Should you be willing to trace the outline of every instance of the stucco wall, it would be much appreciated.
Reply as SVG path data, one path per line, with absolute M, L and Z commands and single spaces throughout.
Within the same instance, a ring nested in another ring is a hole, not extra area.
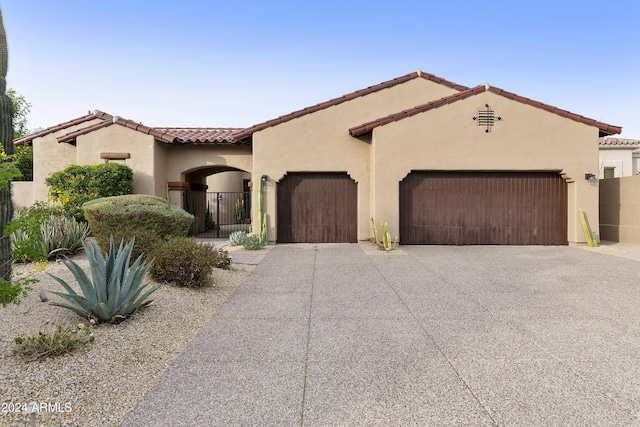
M 614 175 L 616 178 L 626 176 L 630 176 L 634 174 L 633 165 L 633 159 L 632 155 L 633 149 L 617 149 L 601 148 L 599 152 L 599 178 L 604 179 L 604 167 L 614 167 Z
M 395 122 L 374 129 L 372 141 L 373 155 L 372 191 L 373 203 L 372 216 L 378 220 L 383 219 L 388 222 L 390 234 L 397 235 L 399 231 L 399 182 L 413 170 L 560 171 L 568 184 L 568 242 L 585 242 L 577 208 L 582 207 L 589 217 L 591 228 L 598 230 L 598 185 L 589 184 L 584 178 L 584 173 L 598 173 L 598 129 L 487 92 Z M 479 127 L 478 122 L 471 120 L 486 103 L 503 119 L 496 122 L 490 133 L 485 133 L 485 127 Z
M 243 192 L 243 179 L 251 179 L 251 175 L 249 173 L 238 171 L 227 171 L 218 173 L 208 176 L 206 181 L 207 185 L 207 192 Z
M 12 198 L 15 208 L 26 208 L 32 205 L 34 201 L 33 198 L 33 182 L 29 181 L 17 181 L 11 183 L 12 193 Z
M 77 163 L 76 147 L 68 143 L 58 143 L 56 138 L 92 124 L 100 122 L 97 118 L 96 120 L 87 122 L 61 130 L 33 140 L 33 162 L 34 166 L 33 177 L 31 204 L 36 201 L 46 201 L 48 198 L 48 188 L 45 182 L 45 178 L 54 172 L 64 169 L 66 166 Z
M 165 142 L 155 141 L 154 162 L 154 172 L 155 194 L 162 198 L 166 197 L 167 187 L 167 160 L 168 146 Z
M 358 185 L 358 239 L 368 239 L 370 234 L 370 152 L 368 144 L 349 135 L 348 129 L 374 119 L 425 103 L 431 100 L 447 96 L 456 92 L 455 90 L 427 80 L 417 78 L 402 84 L 367 95 L 284 123 L 253 134 L 253 171 L 254 181 L 265 175 L 269 176 L 264 191 L 264 200 L 263 205 L 268 216 L 268 238 L 271 242 L 277 239 L 276 221 L 277 207 L 276 186 L 287 172 L 347 172 Z M 252 203 L 254 217 L 252 222 L 256 225 L 258 218 L 258 195 L 254 190 Z
M 217 168 L 221 170 L 228 169 L 237 169 L 251 173 L 253 166 L 251 148 L 244 146 L 224 146 L 222 145 L 210 146 L 185 145 L 187 146 L 168 146 L 167 157 L 167 181 L 184 181 L 186 173 L 202 169 L 208 169 L 212 172 Z M 206 176 L 205 174 L 202 182 L 204 185 Z
M 600 239 L 609 241 L 634 244 L 640 244 L 640 176 L 631 176 L 627 177 L 603 180 L 599 181 L 600 193 Z
M 155 195 L 164 198 L 164 190 L 157 192 L 154 177 L 154 148 L 155 142 L 152 136 L 118 125 L 113 125 L 77 137 L 77 164 L 83 165 L 104 163 L 106 159 L 101 159 L 100 155 L 104 152 L 115 152 L 130 153 L 130 158 L 125 160 L 125 164 L 129 166 L 134 172 L 134 193 Z

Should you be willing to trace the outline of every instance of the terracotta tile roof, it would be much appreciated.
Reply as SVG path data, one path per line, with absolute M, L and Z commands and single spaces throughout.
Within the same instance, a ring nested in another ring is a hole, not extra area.
M 59 143 L 71 141 L 82 135 L 116 124 L 150 135 L 163 142 L 171 144 L 226 144 L 237 143 L 230 135 L 242 129 L 238 128 L 154 128 L 117 116 L 113 116 L 98 110 L 94 112 L 73 120 L 43 130 L 26 136 L 14 141 L 14 144 L 19 145 L 39 137 L 92 120 L 99 119 L 102 120 L 56 138 Z
M 535 107 L 584 124 L 597 127 L 600 131 L 600 136 L 620 133 L 622 128 L 591 119 L 574 113 L 515 94 L 496 87 L 492 87 L 487 84 L 483 84 L 475 87 L 416 107 L 351 128 L 349 132 L 353 137 L 361 136 L 372 131 L 376 127 L 396 121 L 436 108 L 488 91 L 515 101 Z
M 72 120 L 65 122 L 61 123 L 57 125 L 46 128 L 14 140 L 14 145 L 22 145 L 27 142 L 29 142 L 36 138 L 73 126 L 86 122 L 86 121 L 95 120 L 96 118 L 93 114 L 89 113 L 88 114 Z
M 461 91 L 468 89 L 467 87 L 449 81 L 432 74 L 422 72 L 418 70 L 412 73 L 377 84 L 330 100 L 325 102 L 308 107 L 250 127 L 237 132 L 233 135 L 235 139 L 242 140 L 251 137 L 253 133 L 320 110 L 333 106 L 338 105 L 344 102 L 376 92 L 384 89 L 389 88 L 416 78 L 422 78 Z
M 599 140 L 599 146 L 602 148 L 636 148 L 640 147 L 640 140 L 636 139 L 613 138 L 607 137 L 601 137 Z
M 586 124 L 590 126 L 594 126 L 600 129 L 600 136 L 604 136 L 614 134 L 620 134 L 622 131 L 622 127 L 612 125 L 592 119 L 546 104 L 512 93 L 496 87 L 490 87 L 489 91 L 499 95 L 522 103 L 527 104 L 575 121 Z
M 372 131 L 374 128 L 418 114 L 445 105 L 455 102 L 486 91 L 486 88 L 483 84 L 470 89 L 465 90 L 441 99 L 417 106 L 413 108 L 396 113 L 349 129 L 349 133 L 354 137 L 361 136 Z
M 158 130 L 176 136 L 176 141 L 186 144 L 200 144 L 223 143 L 237 143 L 237 141 L 232 137 L 233 133 L 240 131 L 243 128 L 155 128 Z

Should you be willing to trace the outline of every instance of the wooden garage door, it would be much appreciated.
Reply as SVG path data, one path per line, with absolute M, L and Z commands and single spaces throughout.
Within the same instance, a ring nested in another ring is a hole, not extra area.
M 400 243 L 406 244 L 481 245 L 485 244 L 508 245 L 567 245 L 567 187 L 565 182 L 557 173 L 483 172 L 419 172 L 413 171 L 400 184 Z
M 357 184 L 345 173 L 288 173 L 277 185 L 277 241 L 283 243 L 350 243 L 357 242 Z

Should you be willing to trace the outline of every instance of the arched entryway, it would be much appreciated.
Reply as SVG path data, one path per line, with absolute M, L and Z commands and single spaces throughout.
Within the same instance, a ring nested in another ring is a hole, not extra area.
M 251 204 L 250 188 L 251 174 L 246 171 L 226 166 L 209 166 L 192 170 L 184 174 L 184 179 L 189 188 L 183 193 L 183 208 L 195 216 L 195 220 L 191 230 L 191 234 L 207 238 L 225 238 L 235 231 L 249 231 Z

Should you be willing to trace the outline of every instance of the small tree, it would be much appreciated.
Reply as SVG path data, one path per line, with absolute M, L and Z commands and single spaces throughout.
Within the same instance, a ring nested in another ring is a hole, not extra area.
M 15 153 L 13 157 L 13 162 L 21 174 L 21 177 L 17 178 L 16 177 L 16 181 L 33 181 L 33 150 L 32 146 L 24 144 L 20 146 L 15 147 Z
M 20 94 L 13 89 L 8 88 L 6 94 L 12 102 L 12 113 L 14 130 L 13 131 L 13 139 L 19 138 L 29 133 L 27 116 L 30 111 L 32 105 L 26 100 L 24 96 Z

